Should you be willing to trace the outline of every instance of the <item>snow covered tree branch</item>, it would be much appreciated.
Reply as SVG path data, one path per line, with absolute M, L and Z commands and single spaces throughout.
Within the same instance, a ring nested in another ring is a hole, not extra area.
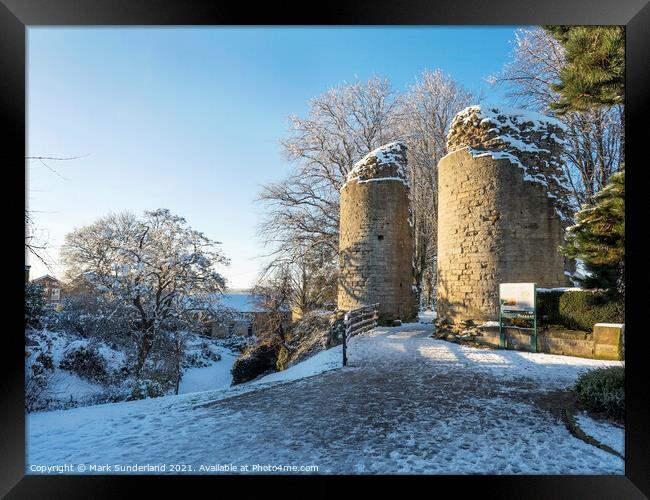
M 219 243 L 212 241 L 202 233 L 189 227 L 185 220 L 166 209 L 145 212 L 141 219 L 128 212 L 108 215 L 88 226 L 75 230 L 67 235 L 61 254 L 71 280 L 127 308 L 130 313 L 134 331 L 139 337 L 139 350 L 136 372 L 140 371 L 161 329 L 178 329 L 200 316 L 215 314 L 216 296 L 225 290 L 225 278 L 215 270 L 215 266 L 229 264 L 218 247 Z
M 416 282 L 427 304 L 431 304 L 434 298 L 435 280 L 434 266 L 436 257 L 437 239 L 437 166 L 439 161 L 447 152 L 447 134 L 453 118 L 459 111 L 473 103 L 475 97 L 439 69 L 432 72 L 424 71 L 403 97 L 397 114 L 398 134 L 408 146 L 408 172 L 410 191 L 411 214 L 414 230 L 414 270 Z
M 624 108 L 622 104 L 609 107 L 594 107 L 578 111 L 571 111 L 557 117 L 567 125 L 566 172 L 571 184 L 576 207 L 588 202 L 606 185 L 611 175 L 618 171 L 624 160 Z M 540 28 L 518 30 L 516 36 L 511 60 L 498 75 L 492 77 L 490 82 L 506 87 L 506 96 L 516 105 L 547 114 L 554 114 L 553 105 L 559 99 L 559 94 L 553 90 L 560 81 L 566 58 L 564 48 L 552 34 Z
M 427 297 L 431 298 L 434 282 L 432 268 L 435 257 L 437 204 L 436 170 L 437 162 L 446 152 L 446 135 L 451 121 L 456 113 L 471 103 L 473 96 L 440 71 L 426 72 L 403 94 L 395 92 L 388 81 L 375 77 L 366 82 L 357 81 L 334 88 L 312 99 L 307 117 L 290 116 L 288 137 L 281 142 L 282 151 L 295 168 L 282 182 L 265 185 L 257 198 L 267 208 L 260 229 L 261 238 L 273 248 L 271 268 L 290 261 L 297 264 L 308 255 L 331 254 L 333 261 L 326 267 L 335 269 L 339 232 L 339 191 L 355 162 L 377 147 L 397 139 L 405 140 L 409 148 L 409 172 L 416 246 L 415 268 L 418 284 L 428 275 Z M 330 288 L 335 287 L 336 272 L 331 272 Z

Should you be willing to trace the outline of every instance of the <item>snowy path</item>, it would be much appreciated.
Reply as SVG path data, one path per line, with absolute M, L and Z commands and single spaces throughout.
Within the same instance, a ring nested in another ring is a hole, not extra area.
M 581 371 L 597 366 L 610 366 L 618 363 L 549 355 L 474 349 L 430 338 L 432 325 L 409 324 L 399 328 L 380 328 L 351 340 L 349 352 L 350 366 L 307 378 L 281 382 L 265 381 L 225 390 L 30 415 L 28 422 L 28 474 L 32 465 L 83 464 L 168 464 L 190 464 L 194 473 L 201 473 L 200 465 L 317 465 L 319 473 L 623 474 L 623 460 L 572 437 L 557 416 L 537 404 L 538 394 L 568 387 Z M 315 372 L 313 360 L 310 370 L 296 366 L 292 373 L 306 375 Z M 331 368 L 335 350 L 320 354 Z
M 238 355 L 228 349 L 223 348 L 219 350 L 221 359 L 217 361 L 212 361 L 208 367 L 202 367 L 190 368 L 183 373 L 179 387 L 179 394 L 185 394 L 206 391 L 218 388 L 229 387 L 232 381 L 231 369 Z

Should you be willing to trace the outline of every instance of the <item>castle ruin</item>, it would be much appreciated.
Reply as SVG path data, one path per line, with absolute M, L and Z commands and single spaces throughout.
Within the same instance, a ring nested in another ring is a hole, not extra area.
M 504 282 L 535 282 L 540 287 L 559 287 L 571 285 L 568 277 L 570 266 L 559 252 L 571 209 L 568 204 L 567 180 L 562 170 L 562 153 L 564 145 L 564 125 L 557 120 L 540 114 L 517 110 L 472 106 L 458 113 L 452 123 L 448 137 L 448 153 L 438 164 L 438 204 L 437 309 L 438 317 L 454 323 L 466 320 L 494 320 L 498 318 L 498 284 Z
M 355 164 L 340 192 L 340 218 L 338 306 L 342 311 L 376 303 L 380 303 L 379 316 L 380 323 L 389 323 L 394 320 L 411 321 L 417 316 L 417 306 L 413 289 L 413 230 L 409 221 L 409 189 L 405 171 L 407 147 L 399 141 L 377 148 Z

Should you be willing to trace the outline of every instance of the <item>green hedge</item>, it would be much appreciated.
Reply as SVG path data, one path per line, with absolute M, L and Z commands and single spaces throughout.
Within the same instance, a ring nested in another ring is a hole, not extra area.
M 624 303 L 622 299 L 613 298 L 605 292 L 583 291 L 568 291 L 555 290 L 537 293 L 537 307 L 538 323 L 560 325 L 570 329 L 591 332 L 594 324 L 603 322 L 612 323 L 624 323 Z
M 267 344 L 257 344 L 250 347 L 241 355 L 235 361 L 231 369 L 231 373 L 233 378 L 233 384 L 237 384 L 250 381 L 264 373 L 277 370 L 276 366 L 278 357 L 279 347 Z
M 580 376 L 574 387 L 575 393 L 581 406 L 589 410 L 597 412 L 604 412 L 609 416 L 619 419 L 623 418 L 625 410 L 624 368 L 620 367 L 610 367 L 592 370 Z

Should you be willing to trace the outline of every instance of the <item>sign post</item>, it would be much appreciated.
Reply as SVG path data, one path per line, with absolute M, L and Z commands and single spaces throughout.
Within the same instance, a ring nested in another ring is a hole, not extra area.
M 531 331 L 530 348 L 530 352 L 537 352 L 537 334 L 536 311 L 536 283 L 501 283 L 499 286 L 499 320 L 500 348 L 507 348 L 507 341 L 505 332 L 505 328 L 510 328 L 527 331 Z

